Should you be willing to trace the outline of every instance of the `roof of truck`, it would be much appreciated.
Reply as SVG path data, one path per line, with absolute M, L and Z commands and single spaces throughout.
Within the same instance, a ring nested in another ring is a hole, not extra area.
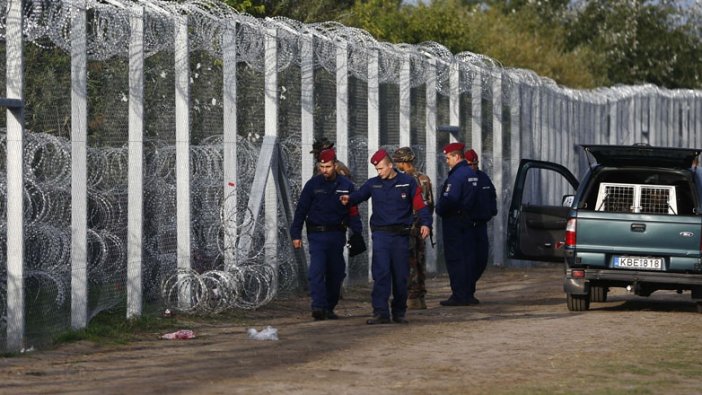
M 702 149 L 698 148 L 687 148 L 657 147 L 648 145 L 638 144 L 629 146 L 617 145 L 581 145 L 586 152 L 593 157 L 599 165 L 612 166 L 649 166 L 675 168 L 690 168 L 694 159 L 699 156 Z

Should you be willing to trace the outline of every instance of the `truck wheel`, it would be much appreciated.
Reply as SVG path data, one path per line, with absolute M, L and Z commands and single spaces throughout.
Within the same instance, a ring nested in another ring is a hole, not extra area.
M 590 286 L 590 301 L 592 302 L 599 303 L 603 303 L 607 301 L 608 289 L 608 287 L 600 286 Z
M 696 302 L 697 311 L 698 313 L 702 313 L 702 301 L 697 301 L 699 302 Z
M 585 311 L 589 310 L 590 304 L 590 295 L 573 295 L 569 293 L 567 295 L 567 306 L 569 311 Z

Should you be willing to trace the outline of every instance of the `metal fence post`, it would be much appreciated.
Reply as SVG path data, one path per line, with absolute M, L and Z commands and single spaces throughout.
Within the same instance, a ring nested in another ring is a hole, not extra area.
M 129 137 L 128 148 L 129 152 L 128 171 L 128 230 L 127 251 L 128 255 L 127 268 L 127 318 L 140 316 L 142 312 L 142 299 L 143 207 L 143 158 L 144 103 L 144 7 L 135 5 L 131 10 L 130 24 L 131 28 L 129 51 Z
M 425 93 L 426 97 L 425 120 L 425 139 L 426 143 L 425 152 L 425 170 L 426 174 L 434 184 L 434 188 L 436 188 L 438 170 L 437 161 L 437 74 L 436 59 L 432 58 L 427 60 L 428 63 L 426 72 L 427 74 L 426 89 Z M 438 271 L 437 258 L 438 245 L 434 248 L 426 248 L 426 258 L 427 272 L 434 273 Z M 439 234 L 437 224 L 438 216 L 433 212 L 433 230 L 435 241 Z
M 71 24 L 71 105 L 72 109 L 71 122 L 71 160 L 72 164 L 71 191 L 71 291 L 71 324 L 74 329 L 84 328 L 87 324 L 87 301 L 88 295 L 87 258 L 87 30 L 86 23 L 87 19 L 86 4 L 85 0 L 74 0 L 74 6 Z
M 7 242 L 7 259 L 6 318 L 7 326 L 6 351 L 20 351 L 24 346 L 25 321 L 24 280 L 24 176 L 24 126 L 23 107 L 7 108 L 7 124 L 7 154 L 6 158 L 7 198 Z M 23 37 L 22 33 L 23 17 L 21 0 L 9 0 L 7 6 L 6 31 L 6 90 L 7 98 L 22 101 L 24 96 L 23 55 Z M 11 227 L 13 232 L 8 232 Z
M 222 31 L 223 55 L 223 179 L 224 210 L 227 227 L 224 232 L 224 243 L 225 247 L 224 260 L 225 271 L 236 265 L 234 250 L 237 238 L 238 204 L 238 186 L 237 135 L 238 131 L 237 120 L 238 115 L 237 110 L 237 53 L 236 42 L 237 36 L 236 32 L 237 26 L 236 22 L 232 22 Z
M 278 137 L 278 65 L 277 28 L 267 28 L 264 40 L 265 62 L 264 80 L 265 102 L 265 137 Z M 267 182 L 265 189 L 265 253 L 266 261 L 272 264 L 274 276 L 271 285 L 274 289 L 278 289 L 278 200 L 275 182 Z M 273 180 L 273 168 L 270 168 L 268 180 Z
M 188 17 L 177 15 L 175 19 L 175 34 L 174 38 L 175 54 L 175 115 L 176 123 L 175 127 L 176 139 L 176 203 L 177 243 L 177 269 L 182 270 L 189 270 L 191 266 L 191 207 L 190 196 L 191 192 L 190 149 L 190 76 L 189 53 Z M 179 305 L 185 308 L 190 308 L 192 288 L 182 287 L 179 294 Z
M 505 245 L 505 233 L 504 220 L 506 216 L 500 204 L 502 202 L 504 189 L 503 182 L 503 131 L 502 108 L 503 103 L 502 82 L 502 73 L 498 71 L 492 75 L 492 97 L 493 101 L 492 106 L 493 141 L 492 148 L 493 164 L 491 175 L 496 191 L 498 206 L 500 209 L 492 224 L 493 238 L 493 265 L 502 265 L 504 262 L 504 250 L 501 246 Z
M 399 147 L 411 146 L 411 133 L 410 128 L 411 106 L 411 89 L 410 85 L 411 71 L 411 63 L 409 54 L 405 54 L 403 58 L 400 71 L 399 86 Z
M 368 153 L 368 158 L 379 149 L 380 118 L 379 89 L 379 55 L 377 49 L 370 49 L 368 55 L 368 74 L 367 78 L 368 84 Z M 372 261 L 372 239 L 370 230 L 368 231 L 369 239 L 367 243 L 368 261 L 368 275 L 369 283 L 372 279 L 371 265 Z M 369 178 L 376 173 L 375 167 L 368 161 L 368 174 Z M 372 201 L 368 200 L 368 217 L 365 222 L 367 225 L 372 212 Z

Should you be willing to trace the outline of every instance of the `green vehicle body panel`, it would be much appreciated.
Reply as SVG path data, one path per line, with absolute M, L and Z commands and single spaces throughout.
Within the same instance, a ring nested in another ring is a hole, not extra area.
M 701 148 L 663 148 L 637 145 L 626 146 L 582 145 L 591 162 L 589 170 L 580 181 L 567 169 L 555 163 L 522 159 L 515 183 L 508 224 L 507 253 L 512 258 L 553 261 L 559 256 L 553 250 L 541 252 L 529 247 L 529 242 L 542 240 L 534 236 L 540 232 L 554 240 L 562 235 L 565 242 L 565 229 L 545 232 L 540 225 L 545 217 L 551 224 L 566 223 L 570 219 L 575 219 L 575 246 L 563 246 L 561 262 L 565 262 L 564 290 L 568 295 L 589 295 L 591 287 L 630 287 L 638 294 L 646 296 L 657 289 L 691 290 L 693 299 L 702 300 L 702 185 L 696 185 L 696 181 L 689 169 L 693 159 L 700 156 Z M 673 214 L 660 214 L 602 211 L 596 211 L 593 199 L 601 182 L 675 186 L 678 210 Z M 554 170 L 577 189 L 571 205 L 565 211 L 552 206 L 533 206 L 522 202 L 526 172 L 536 168 Z M 629 269 L 613 267 L 615 256 L 663 258 L 663 270 Z M 657 180 L 678 180 L 680 183 L 654 182 L 646 178 L 650 175 Z M 607 180 L 608 175 L 615 179 L 619 173 L 620 180 Z M 577 278 L 572 275 L 574 269 L 579 271 Z
M 702 230 L 702 218 L 698 216 L 652 215 L 599 212 L 580 210 L 576 214 L 577 222 L 576 229 L 577 241 L 576 254 L 584 258 L 583 254 L 598 254 L 589 256 L 586 264 L 601 267 L 610 267 L 613 255 L 625 255 L 651 257 L 661 257 L 666 259 L 666 269 L 673 270 L 696 270 L 694 263 L 688 261 L 689 267 L 680 267 L 681 261 L 674 261 L 673 257 L 700 258 L 700 234 Z M 632 231 L 632 224 L 638 229 L 645 227 L 645 231 Z

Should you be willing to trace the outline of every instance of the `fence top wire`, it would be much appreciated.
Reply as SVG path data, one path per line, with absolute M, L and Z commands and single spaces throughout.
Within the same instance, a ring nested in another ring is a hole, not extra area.
M 282 17 L 260 19 L 237 11 L 218 0 L 191 0 L 178 2 L 157 0 L 34 0 L 24 2 L 24 33 L 26 40 L 39 45 L 50 43 L 66 51 L 70 51 L 72 21 L 79 10 L 87 14 L 88 58 L 94 60 L 104 60 L 117 56 L 126 57 L 131 37 L 131 20 L 143 14 L 145 55 L 149 56 L 162 51 L 174 51 L 173 34 L 177 20 L 188 20 L 191 51 L 204 50 L 219 58 L 223 56 L 223 37 L 226 32 L 236 31 L 236 61 L 243 62 L 255 70 L 264 71 L 265 38 L 274 32 L 278 48 L 278 70 L 282 71 L 293 65 L 300 66 L 304 61 L 302 48 L 305 42 L 313 41 L 313 65 L 335 74 L 340 50 L 346 50 L 346 65 L 350 74 L 361 80 L 368 80 L 370 62 L 376 58 L 379 83 L 400 84 L 402 65 L 409 61 L 411 87 L 421 86 L 431 79 L 435 79 L 438 93 L 449 95 L 449 78 L 452 67 L 468 78 L 459 78 L 459 94 L 471 91 L 473 82 L 480 77 L 483 93 L 491 89 L 489 82 L 499 79 L 511 87 L 543 88 L 547 92 L 584 102 L 598 104 L 655 94 L 670 98 L 685 99 L 702 97 L 702 90 L 668 90 L 651 85 L 629 86 L 618 86 L 588 90 L 576 90 L 560 86 L 551 79 L 539 76 L 529 70 L 505 68 L 495 60 L 483 55 L 467 52 L 453 54 L 444 46 L 433 41 L 416 44 L 393 44 L 376 40 L 368 32 L 336 22 L 328 22 L 308 24 Z M 8 0 L 0 0 L 2 15 L 0 22 L 0 37 L 4 38 Z

